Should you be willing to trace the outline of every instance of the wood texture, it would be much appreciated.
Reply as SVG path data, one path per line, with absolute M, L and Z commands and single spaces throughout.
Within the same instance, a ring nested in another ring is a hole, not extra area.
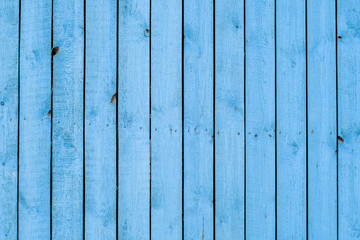
M 360 219 L 359 124 L 360 3 L 356 0 L 203 0 L 163 1 L 151 0 L 76 0 L 60 1 L 30 0 L 12 1 L 0 0 L 0 239 L 163 239 L 349 239 L 360 239 Z
M 150 57 L 150 1 L 133 0 L 119 1 L 119 83 L 118 104 L 119 138 L 119 207 L 118 211 L 119 239 L 149 239 L 150 233 L 150 143 L 149 139 L 150 127 L 150 107 L 149 103 L 150 95 L 150 65 L 149 61 Z
M 184 235 L 185 239 L 213 239 L 213 222 L 214 218 L 213 209 L 214 202 L 213 185 L 213 149 L 214 145 L 213 116 L 213 90 L 214 85 L 213 72 L 213 0 L 199 1 L 184 0 L 184 5 L 184 103 Z
M 53 107 L 52 111 L 53 119 L 53 130 L 52 173 L 52 236 L 53 240 L 62 239 L 83 239 L 83 144 L 84 84 L 84 1 L 76 0 L 66 1 L 54 0 L 53 4 L 53 47 L 59 47 L 59 51 L 53 58 Z
M 307 0 L 307 19 L 308 25 L 307 30 L 308 50 L 307 48 L 308 62 L 308 87 L 307 91 L 308 103 L 308 198 L 308 233 L 309 239 L 337 239 L 337 164 L 336 109 L 336 32 L 335 4 L 333 0 Z
M 17 239 L 17 182 L 18 142 L 18 84 L 18 70 L 19 30 L 19 1 L 13 1 L 1 0 L 0 3 L 0 59 L 0 164 L 0 218 L 0 239 Z
M 306 120 L 306 39 L 305 2 L 302 0 L 289 1 L 285 0 L 277 0 L 276 5 L 276 54 L 277 60 L 276 64 L 277 90 L 277 110 L 276 114 L 277 122 L 277 237 L 280 239 L 306 239 Z
M 20 117 L 19 126 L 20 130 L 19 143 L 19 239 L 50 239 L 50 178 L 51 170 L 50 165 L 51 161 L 51 116 L 47 115 L 51 107 L 51 26 L 52 4 L 48 1 L 22 1 L 21 6 L 20 61 Z
M 215 8 L 215 75 L 216 82 L 215 99 L 215 165 L 216 211 L 215 215 L 216 239 L 244 239 L 244 126 L 244 8 L 243 1 L 235 0 L 227 0 L 225 1 L 215 1 Z
M 182 6 L 181 1 L 175 0 L 167 1 L 152 1 L 151 12 L 152 16 L 151 21 L 151 239 L 182 239 Z
M 112 96 L 116 93 L 117 57 L 117 0 L 106 1 L 108 0 L 87 0 L 86 5 L 86 67 L 85 106 L 85 239 L 116 239 L 116 180 L 117 176 L 116 169 L 117 152 L 116 137 L 116 103 L 111 103 Z
M 258 0 L 256 1 L 246 1 L 246 13 L 245 17 L 246 21 L 246 129 L 246 239 L 275 239 L 276 222 L 275 209 L 275 164 L 275 95 L 275 15 L 275 1 L 266 1 Z
M 339 239 L 360 239 L 360 165 L 359 161 L 360 157 L 359 141 L 360 128 L 359 130 L 360 120 L 360 71 L 359 67 L 360 61 L 360 42 L 359 38 L 360 34 L 360 2 L 355 0 L 346 0 L 337 2 L 338 46 L 338 134 L 343 139 L 343 143 L 338 142 L 338 159 L 339 163 L 338 168 L 338 181 L 339 191 L 338 195 L 339 217 Z

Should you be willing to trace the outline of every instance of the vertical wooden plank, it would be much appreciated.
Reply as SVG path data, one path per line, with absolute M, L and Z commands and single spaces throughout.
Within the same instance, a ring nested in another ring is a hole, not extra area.
M 335 0 L 307 0 L 307 20 L 308 24 L 307 28 L 308 52 L 308 159 L 308 223 L 309 239 L 337 239 L 337 169 L 336 105 L 336 33 Z
M 84 78 L 84 0 L 76 0 L 66 1 L 54 0 L 53 4 L 53 45 L 60 48 L 58 54 L 53 57 L 53 107 L 52 111 L 53 117 L 53 150 L 52 169 L 53 173 L 52 192 L 52 236 L 54 240 L 59 239 L 83 239 L 83 118 Z
M 116 239 L 116 157 L 117 153 L 116 138 L 116 103 L 111 104 L 112 97 L 116 92 L 116 73 L 117 69 L 116 62 L 117 56 L 116 52 L 117 40 L 117 1 L 113 0 L 109 1 L 105 0 L 86 0 L 86 66 L 85 121 L 85 235 L 85 239 Z
M 152 1 L 151 12 L 151 113 L 151 230 L 151 239 L 182 239 L 182 1 L 174 0 L 166 1 Z
M 275 74 L 275 1 L 267 1 L 257 0 L 255 1 L 246 1 L 246 35 L 246 128 L 246 235 L 246 239 L 275 239 L 275 171 Z
M 277 85 L 277 163 L 277 237 L 280 239 L 306 239 L 306 66 L 305 1 L 301 0 L 287 1 L 289 0 L 278 0 L 276 3 L 276 27 Z
M 360 137 L 360 72 L 360 2 L 356 0 L 344 0 L 337 2 L 338 43 L 338 133 L 344 141 L 338 143 L 339 151 L 338 167 L 339 195 L 338 203 L 339 209 L 339 239 L 360 239 L 360 147 L 359 149 Z
M 214 198 L 213 189 L 213 100 L 213 36 L 213 0 L 201 1 L 184 0 L 184 5 L 184 103 L 184 235 L 185 239 L 213 239 L 213 222 L 214 218 L 213 209 L 213 202 Z
M 118 110 L 119 132 L 119 211 L 118 215 L 119 227 L 119 239 L 149 239 L 150 235 L 150 146 L 149 142 L 150 126 L 149 122 L 150 104 L 149 88 L 150 82 L 150 49 L 149 45 L 150 37 L 150 1 L 134 0 L 119 1 L 119 81 Z
M 47 115 L 51 107 L 51 29 L 52 5 L 50 1 L 40 0 L 42 1 L 21 1 L 21 11 L 20 74 L 20 111 L 19 164 L 19 239 L 50 239 L 50 175 L 51 171 L 50 167 L 51 155 L 51 116 Z
M 215 157 L 216 217 L 216 239 L 244 239 L 244 125 L 244 1 L 237 0 L 215 1 L 215 60 L 215 76 L 216 80 L 215 101 L 215 135 L 216 139 L 215 144 Z
M 13 1 L 1 0 L 0 3 L 0 58 L 0 164 L 0 197 L 0 239 L 16 239 L 17 235 L 17 164 L 18 158 L 17 156 L 18 150 L 18 66 L 19 34 L 19 1 Z

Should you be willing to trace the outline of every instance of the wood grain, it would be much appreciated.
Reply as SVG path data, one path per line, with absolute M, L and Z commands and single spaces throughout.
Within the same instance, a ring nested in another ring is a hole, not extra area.
M 104 0 L 88 1 L 86 3 L 86 75 L 85 98 L 85 234 L 85 239 L 116 239 L 116 159 L 117 152 L 116 135 L 116 104 L 111 104 L 111 99 L 117 90 L 116 82 L 117 68 L 116 64 L 117 54 L 116 48 L 117 42 L 117 4 L 116 0 L 106 1 Z
M 151 106 L 151 239 L 182 239 L 182 6 L 181 1 L 175 0 L 170 0 L 166 1 L 152 1 L 151 12 Z
M 19 1 L 13 1 L 1 0 L 0 3 L 0 59 L 0 164 L 0 197 L 0 239 L 17 239 L 17 176 L 18 150 L 18 90 L 19 85 L 18 72 L 19 33 Z
M 51 117 L 47 116 L 51 106 L 51 25 L 52 5 L 50 1 L 22 1 L 21 5 L 20 62 L 20 117 L 19 126 L 20 130 L 19 145 L 19 239 L 50 239 L 50 178 L 51 170 L 50 166 L 51 146 Z
M 275 113 L 275 42 L 275 1 L 259 1 L 246 1 L 246 69 L 246 239 L 275 239 L 275 223 L 276 219 L 275 212 L 275 168 L 276 164 L 275 159 Z
M 119 1 L 119 82 L 118 105 L 119 137 L 119 146 L 118 150 L 119 158 L 119 206 L 118 213 L 119 235 L 119 239 L 150 239 L 150 143 L 149 139 L 150 129 L 150 88 L 150 1 L 133 0 Z
M 244 8 L 243 1 L 235 0 L 215 1 L 215 102 L 215 187 L 216 199 L 215 203 L 216 207 L 215 220 L 216 239 L 244 239 L 244 140 L 245 136 L 244 127 Z
M 84 1 L 76 0 L 66 1 L 54 0 L 53 4 L 53 47 L 59 47 L 59 51 L 53 58 L 53 107 L 52 111 L 53 121 L 53 125 L 52 178 L 52 236 L 53 240 L 62 239 L 83 239 L 83 160 L 83 133 L 84 97 Z
M 213 113 L 214 67 L 213 54 L 213 0 L 199 1 L 184 0 L 184 54 L 184 235 L 185 239 L 213 239 L 213 223 L 214 219 L 213 208 L 214 203 L 213 184 L 213 146 L 214 148 Z

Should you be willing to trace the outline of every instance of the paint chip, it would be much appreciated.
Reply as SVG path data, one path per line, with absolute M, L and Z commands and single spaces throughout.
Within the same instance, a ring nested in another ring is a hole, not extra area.
M 52 110 L 50 109 L 47 114 L 48 117 L 51 117 L 52 115 Z
M 342 137 L 338 136 L 337 138 L 338 142 L 343 143 L 344 143 L 344 139 Z

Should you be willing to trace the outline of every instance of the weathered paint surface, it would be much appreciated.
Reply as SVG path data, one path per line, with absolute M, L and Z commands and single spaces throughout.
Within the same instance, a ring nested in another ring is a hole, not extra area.
M 215 194 L 215 204 L 216 208 L 215 217 L 215 227 L 216 239 L 243 239 L 244 235 L 244 158 L 244 141 L 245 137 L 244 126 L 244 61 L 244 8 L 243 1 L 231 0 L 215 2 L 215 92 Z
M 276 138 L 275 125 L 276 106 L 275 101 L 275 67 L 274 63 L 275 59 L 275 1 L 259 1 L 246 1 L 246 13 L 245 17 L 246 21 L 246 124 L 246 229 L 246 239 L 275 239 L 275 190 L 276 186 L 275 181 L 275 169 L 276 165 L 275 158 L 275 142 Z
M 17 235 L 17 178 L 18 126 L 18 89 L 19 87 L 18 71 L 19 29 L 19 1 L 13 1 L 1 0 L 0 3 L 0 58 L 0 170 L 0 233 L 0 239 L 16 239 Z
M 86 2 L 86 62 L 85 69 L 86 73 L 85 94 L 85 234 L 84 232 L 85 239 L 116 239 L 116 157 L 117 153 L 116 136 L 116 103 L 111 103 L 111 99 L 117 90 L 116 79 L 117 57 L 117 17 L 116 0 L 91 0 Z
M 214 145 L 213 114 L 214 67 L 213 56 L 213 0 L 198 1 L 186 0 L 184 2 L 184 111 L 184 233 L 185 239 L 213 239 L 213 234 L 214 230 L 213 225 L 214 218 L 213 209 L 214 205 L 213 176 L 213 163 L 214 159 L 213 150 Z
M 128 0 L 0 1 L 0 239 L 218 239 L 360 239 L 359 136 L 360 103 L 359 70 L 360 2 L 356 0 L 267 0 L 186 0 L 152 1 Z
M 44 1 L 22 1 L 21 4 L 20 61 L 20 89 L 19 150 L 19 239 L 49 239 L 50 235 L 50 203 L 51 143 L 51 116 L 47 115 L 51 108 L 51 22 L 52 6 L 51 2 L 43 0 Z
M 84 2 L 79 0 L 67 1 L 54 0 L 53 4 L 53 47 L 59 47 L 59 51 L 53 58 L 53 81 L 52 140 L 52 240 L 69 239 L 83 239 L 83 161 L 84 147 L 83 143 L 84 89 Z
M 152 239 L 169 239 L 178 240 L 182 239 L 182 6 L 181 1 L 175 0 L 169 0 L 167 1 L 152 1 L 151 12 L 152 10 L 151 27 L 151 235 Z
M 118 144 L 119 164 L 118 175 L 119 179 L 118 210 L 118 234 L 119 239 L 148 239 L 150 235 L 150 143 L 149 139 L 150 125 L 150 36 L 150 0 L 127 0 L 125 1 L 119 1 L 119 44 L 118 61 L 119 59 L 118 109 L 119 145 Z

